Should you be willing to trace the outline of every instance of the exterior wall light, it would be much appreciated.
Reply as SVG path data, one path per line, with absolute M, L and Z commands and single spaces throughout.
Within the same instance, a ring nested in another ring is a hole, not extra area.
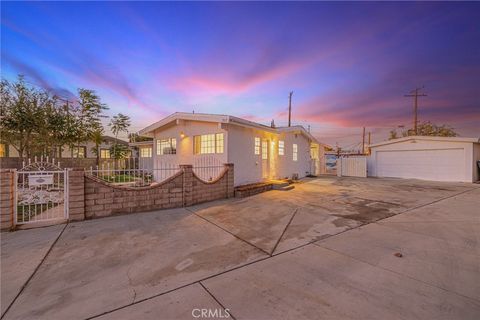
M 182 131 L 180 134 L 180 136 L 182 139 L 186 137 L 185 133 Z

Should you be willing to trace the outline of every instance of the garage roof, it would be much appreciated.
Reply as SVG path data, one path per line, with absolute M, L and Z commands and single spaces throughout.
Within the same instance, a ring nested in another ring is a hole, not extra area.
M 434 141 L 457 142 L 461 142 L 480 143 L 480 138 L 457 137 L 446 137 L 426 136 L 410 136 L 406 137 L 403 137 L 398 139 L 394 139 L 374 144 L 372 144 L 368 147 L 372 148 L 385 145 L 403 142 L 411 140 L 421 140 Z

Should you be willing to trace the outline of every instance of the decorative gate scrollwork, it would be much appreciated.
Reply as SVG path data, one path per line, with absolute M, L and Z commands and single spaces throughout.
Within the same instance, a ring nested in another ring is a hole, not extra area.
M 60 168 L 60 162 L 55 163 L 55 159 L 50 160 L 42 157 L 39 159 L 35 158 L 33 162 L 29 159 L 17 173 L 16 182 L 16 223 L 20 224 L 43 221 L 64 219 L 68 218 L 67 193 L 67 180 L 68 176 L 66 170 Z

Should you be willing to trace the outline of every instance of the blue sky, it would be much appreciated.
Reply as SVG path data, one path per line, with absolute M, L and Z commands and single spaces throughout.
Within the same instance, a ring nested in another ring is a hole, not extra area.
M 24 74 L 29 82 L 48 88 L 65 97 L 73 97 L 79 87 L 96 90 L 110 107 L 110 115 L 120 112 L 130 115 L 133 121 L 133 132 L 175 111 L 226 113 L 265 123 L 273 119 L 281 126 L 287 121 L 288 91 L 294 91 L 293 106 L 294 123 L 309 125 L 320 141 L 348 146 L 360 140 L 361 126 L 372 132 L 374 141 L 383 140 L 390 129 L 399 125 L 412 125 L 412 101 L 402 96 L 417 86 L 425 85 L 428 97 L 422 98 L 420 106 L 420 120 L 451 124 L 463 135 L 480 137 L 480 3 L 359 3 L 279 2 L 210 3 L 118 2 L 2 2 L 1 43 L 2 77 L 11 80 L 19 73 Z

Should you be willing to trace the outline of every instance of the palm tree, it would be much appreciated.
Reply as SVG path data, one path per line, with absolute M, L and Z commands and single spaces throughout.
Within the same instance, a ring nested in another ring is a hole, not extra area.
M 100 146 L 103 142 L 104 141 L 103 136 L 103 132 L 104 134 L 103 128 L 98 128 L 91 133 L 90 138 L 93 142 L 95 145 L 96 146 L 92 148 L 92 152 L 96 155 L 96 163 L 98 167 L 100 163 Z
M 115 139 L 113 147 L 113 155 L 115 163 L 114 164 L 115 170 L 116 168 L 116 162 L 117 158 L 119 158 L 124 157 L 117 154 L 118 134 L 121 132 L 128 132 L 128 129 L 130 125 L 130 120 L 129 116 L 124 115 L 120 113 L 117 115 L 113 116 L 109 124 L 109 126 L 113 134 L 115 135 Z M 123 154 L 125 153 L 121 152 L 119 153 Z

